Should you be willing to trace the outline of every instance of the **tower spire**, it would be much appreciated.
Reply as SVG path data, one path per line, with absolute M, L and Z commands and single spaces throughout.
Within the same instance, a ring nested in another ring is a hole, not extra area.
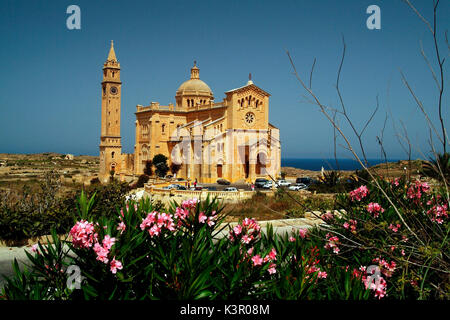
M 252 74 L 250 72 L 249 74 L 249 79 L 247 83 L 247 85 L 253 84 L 252 78 Z
M 114 49 L 113 40 L 111 40 L 111 46 L 108 56 L 107 60 L 110 61 L 117 61 L 117 60 Z
M 194 64 L 194 65 L 191 69 L 191 79 L 199 79 L 199 69 L 196 65 L 197 61 L 195 59 Z

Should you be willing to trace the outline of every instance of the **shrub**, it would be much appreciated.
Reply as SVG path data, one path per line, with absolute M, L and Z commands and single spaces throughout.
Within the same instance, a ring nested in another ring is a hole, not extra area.
M 229 185 L 231 184 L 228 180 L 220 178 L 220 180 L 219 178 L 216 182 L 221 185 Z
M 155 173 L 160 177 L 165 177 L 167 173 L 169 170 L 169 168 L 167 164 L 167 159 L 168 159 L 165 155 L 161 154 L 156 154 L 158 155 L 155 155 L 152 161 L 152 162 L 156 169 Z
M 136 184 L 136 188 L 140 188 L 144 187 L 144 184 L 148 182 L 150 177 L 148 175 L 144 174 L 140 176 L 139 176 L 138 180 Z

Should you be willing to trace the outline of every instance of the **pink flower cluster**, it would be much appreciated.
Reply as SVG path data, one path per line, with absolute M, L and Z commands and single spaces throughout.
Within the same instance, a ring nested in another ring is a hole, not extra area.
M 195 198 L 187 200 L 186 200 L 182 202 L 182 207 L 185 209 L 195 209 L 197 205 L 199 202 L 199 200 Z
M 292 232 L 294 236 L 290 236 L 288 240 L 290 242 L 295 242 L 296 240 L 296 238 L 294 237 L 297 232 L 301 239 L 305 239 L 305 238 L 307 235 L 308 230 L 304 228 L 296 229 L 292 228 Z
M 141 230 L 149 229 L 148 230 L 150 237 L 157 236 L 161 233 L 163 227 L 164 228 L 170 231 L 175 231 L 175 225 L 172 218 L 172 214 L 163 213 L 159 213 L 155 211 L 148 214 L 146 218 L 142 220 L 142 222 L 140 225 Z
M 396 268 L 396 264 L 395 261 L 387 262 L 385 259 L 378 257 L 372 260 L 374 261 L 371 262 L 377 263 L 380 267 L 381 273 L 383 273 L 387 278 L 391 277 L 394 272 Z
M 320 267 L 317 265 L 321 262 L 320 261 L 317 257 L 319 255 L 319 251 L 317 247 L 315 247 L 309 250 L 309 257 L 307 261 L 306 261 L 305 257 L 302 256 L 302 260 L 305 264 L 304 268 L 307 274 L 304 278 L 308 279 L 310 274 L 317 272 L 317 278 L 321 278 L 324 279 L 327 277 L 327 273 L 325 271 L 321 271 Z
M 272 262 L 277 260 L 276 259 L 277 253 L 274 247 L 263 259 L 259 254 L 253 256 L 251 259 L 253 263 L 253 266 L 262 266 L 263 263 L 270 263 L 268 270 L 269 274 L 273 274 L 276 273 L 276 264 Z M 253 251 L 253 247 L 247 251 L 247 255 L 251 255 Z
M 91 247 L 93 243 L 97 238 L 98 234 L 94 233 L 94 224 L 89 222 L 82 220 L 76 223 L 71 229 L 69 233 L 72 238 L 72 244 L 77 248 L 87 248 Z
M 352 219 L 348 220 L 350 221 L 344 223 L 343 226 L 344 228 L 348 230 L 349 228 L 351 232 L 355 232 L 356 230 L 357 221 Z
M 363 272 L 362 277 L 362 281 L 364 284 L 366 290 L 370 288 L 371 290 L 376 291 L 374 295 L 380 299 L 386 296 L 386 290 L 387 284 L 385 280 L 382 276 L 378 275 L 375 275 L 376 270 L 374 268 L 371 273 L 372 274 L 367 274 L 366 269 L 366 267 L 360 267 L 360 270 Z
M 398 232 L 398 230 L 401 226 L 401 224 L 395 224 L 397 225 L 391 224 L 387 227 L 394 232 Z
M 337 254 L 341 251 L 340 250 L 338 246 L 340 244 L 339 239 L 337 236 L 333 236 L 329 233 L 326 234 L 326 239 L 328 242 L 324 247 L 325 249 L 329 249 L 333 248 L 333 253 Z
M 76 223 L 72 228 L 69 233 L 72 237 L 72 243 L 74 247 L 79 248 L 89 248 L 93 246 L 93 250 L 97 256 L 96 260 L 100 261 L 105 264 L 108 264 L 109 260 L 108 256 L 111 248 L 114 244 L 116 240 L 108 235 L 105 236 L 101 244 L 99 243 L 98 238 L 98 233 L 95 232 L 94 224 L 83 220 Z M 121 271 L 122 267 L 121 261 L 115 260 L 115 256 L 110 264 L 111 272 L 115 274 L 118 268 Z
M 398 187 L 400 183 L 399 182 L 399 178 L 394 178 L 392 182 L 391 183 L 392 185 Z
M 448 218 L 448 202 L 445 202 L 441 203 L 441 198 L 438 194 L 438 196 L 433 198 L 427 202 L 427 205 L 431 205 L 434 204 L 427 212 L 428 215 L 431 216 L 431 220 L 438 223 L 438 224 L 442 224 L 444 220 L 443 221 L 443 217 Z
M 367 211 L 375 216 L 373 217 L 376 218 L 380 215 L 379 214 L 384 212 L 386 210 L 382 208 L 380 204 L 371 202 L 371 203 L 368 204 Z
M 193 219 L 194 217 L 195 211 L 190 209 L 195 209 L 199 201 L 195 198 L 183 201 L 180 207 L 176 207 L 175 218 L 178 218 L 177 226 L 180 227 L 187 222 L 188 219 Z M 198 216 L 198 222 L 203 224 L 206 223 L 210 227 L 214 225 L 217 218 L 216 211 L 212 211 L 211 216 L 208 217 L 204 212 L 200 212 Z M 191 223 L 195 221 L 192 220 Z
M 407 196 L 409 199 L 413 199 L 415 203 L 419 203 L 418 202 L 421 198 L 423 193 L 427 193 L 430 189 L 429 185 L 426 183 L 420 183 L 422 182 L 416 180 L 414 185 L 412 185 L 408 188 L 407 192 Z
M 216 211 L 213 211 L 211 216 L 207 217 L 205 213 L 204 212 L 200 212 L 199 215 L 199 222 L 202 223 L 207 223 L 210 227 L 214 225 L 217 218 Z
M 260 236 L 260 225 L 253 219 L 245 218 L 241 223 L 237 225 L 230 231 L 229 238 L 233 243 L 236 240 L 241 242 L 249 246 L 252 241 L 256 241 Z
M 123 267 L 121 262 L 115 259 L 115 257 L 114 256 L 113 260 L 112 260 L 110 265 L 111 271 L 113 274 L 116 274 L 117 270 L 122 270 Z
M 358 188 L 354 190 L 349 193 L 352 201 L 360 201 L 368 195 L 369 191 L 367 187 L 363 185 Z

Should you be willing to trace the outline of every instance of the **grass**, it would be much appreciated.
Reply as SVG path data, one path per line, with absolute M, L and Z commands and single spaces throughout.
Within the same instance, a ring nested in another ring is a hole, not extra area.
M 286 191 L 277 193 L 273 196 L 268 196 L 264 193 L 258 192 L 250 199 L 245 200 L 235 204 L 230 204 L 226 206 L 225 211 L 231 216 L 236 219 L 247 217 L 255 218 L 259 220 L 270 220 L 290 218 L 303 218 L 306 211 L 322 211 L 331 210 L 334 206 L 334 195 L 327 195 L 301 194 L 297 192 Z

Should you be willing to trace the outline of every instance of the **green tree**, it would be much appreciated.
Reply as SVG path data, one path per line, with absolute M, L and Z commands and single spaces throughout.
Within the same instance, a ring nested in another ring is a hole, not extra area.
M 164 155 L 162 154 L 158 154 L 156 155 L 155 155 L 152 161 L 152 162 L 156 169 L 155 171 L 156 175 L 160 177 L 164 177 L 167 173 L 169 170 L 167 163 L 168 158 Z
M 176 175 L 178 173 L 182 166 L 182 164 L 171 163 L 170 168 L 171 173 L 174 175 Z
M 154 173 L 153 172 L 152 168 L 153 164 L 151 160 L 148 160 L 146 163 L 144 170 L 144 174 L 148 176 L 150 176 Z

